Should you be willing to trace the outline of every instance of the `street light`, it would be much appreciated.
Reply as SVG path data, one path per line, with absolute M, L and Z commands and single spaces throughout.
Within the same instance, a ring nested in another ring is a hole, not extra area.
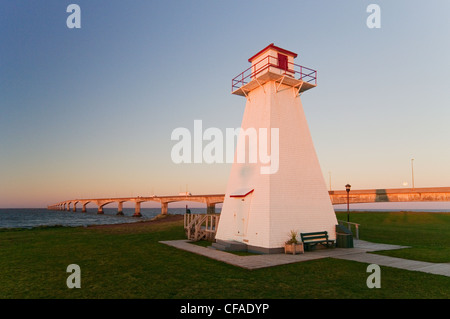
M 349 222 L 349 194 L 351 186 L 350 184 L 346 184 L 345 186 L 347 194 L 347 222 Z

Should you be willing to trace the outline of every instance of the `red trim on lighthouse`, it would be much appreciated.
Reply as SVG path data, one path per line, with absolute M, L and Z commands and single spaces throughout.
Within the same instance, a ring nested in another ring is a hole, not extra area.
M 254 191 L 254 189 L 250 189 L 252 190 L 249 190 L 245 192 L 238 192 L 240 191 L 230 194 L 230 197 L 235 198 L 241 198 L 245 197 Z
M 273 49 L 281 53 L 291 56 L 295 58 L 298 56 L 297 54 L 291 51 L 286 50 L 281 48 L 274 45 L 274 43 L 272 43 L 266 47 L 250 58 L 247 60 L 250 62 L 260 55 L 266 51 L 270 49 Z

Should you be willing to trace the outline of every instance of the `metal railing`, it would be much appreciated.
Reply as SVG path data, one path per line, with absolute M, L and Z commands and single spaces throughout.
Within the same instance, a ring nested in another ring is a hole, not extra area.
M 215 235 L 220 218 L 220 214 L 184 214 L 184 228 L 188 239 L 196 241 L 203 239 L 212 240 L 215 238 Z
M 279 75 L 286 75 L 291 76 L 300 80 L 317 85 L 317 71 L 294 63 L 288 61 L 286 69 L 279 66 L 278 58 L 269 55 L 251 66 L 247 69 L 232 79 L 232 92 L 247 84 L 259 74 L 268 69 L 272 67 L 277 69 L 281 71 Z
M 354 235 L 356 239 L 359 239 L 359 228 L 360 224 L 349 222 L 341 220 L 338 220 L 339 225 L 347 227 Z M 352 229 L 352 225 L 355 230 L 353 233 Z

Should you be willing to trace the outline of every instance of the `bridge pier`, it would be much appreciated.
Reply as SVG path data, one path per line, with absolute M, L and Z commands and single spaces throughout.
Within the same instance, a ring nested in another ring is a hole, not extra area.
M 211 204 L 207 204 L 207 214 L 215 214 L 215 203 L 209 203 Z
M 123 202 L 118 202 L 118 210 L 117 215 L 121 216 L 125 215 L 123 213 Z
M 103 205 L 98 205 L 98 209 L 97 214 L 104 214 L 103 207 Z
M 70 203 L 71 202 L 67 203 L 67 211 L 70 212 Z
M 82 212 L 85 213 L 86 211 L 86 207 L 87 203 L 84 203 L 82 206 Z
M 141 213 L 140 212 L 140 206 L 141 202 L 135 202 L 135 214 L 134 212 L 133 217 L 142 217 Z
M 76 209 L 76 205 L 77 203 L 76 201 L 73 205 L 73 207 L 72 211 L 74 212 L 78 211 Z
M 163 215 L 167 215 L 168 213 L 168 204 L 167 202 L 165 203 L 161 203 L 161 214 Z

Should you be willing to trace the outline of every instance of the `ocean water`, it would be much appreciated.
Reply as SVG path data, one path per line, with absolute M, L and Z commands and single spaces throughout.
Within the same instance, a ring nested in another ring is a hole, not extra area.
M 56 211 L 39 208 L 34 209 L 30 208 L 24 209 L 0 209 L 0 229 L 5 228 L 30 228 L 42 226 L 67 226 L 71 227 L 95 225 L 129 223 L 138 222 L 144 220 L 148 220 L 160 214 L 161 208 L 141 208 L 141 213 L 142 217 L 131 217 L 134 213 L 134 208 L 123 208 L 124 216 L 117 216 L 117 208 L 110 208 L 104 207 L 104 214 L 97 214 L 97 207 L 88 208 L 86 213 L 82 213 L 80 207 L 77 212 L 60 211 Z M 389 211 L 393 212 L 398 211 L 429 212 L 450 213 L 450 202 L 442 203 L 414 203 L 415 205 L 404 203 L 393 203 L 383 205 L 371 206 L 367 204 L 354 204 L 350 205 L 350 211 L 384 212 Z M 185 214 L 185 208 L 169 208 L 168 214 Z M 335 212 L 346 212 L 346 205 L 334 205 Z M 189 207 L 192 213 L 206 213 L 206 208 L 195 208 Z M 221 208 L 216 206 L 216 212 L 220 213 Z
M 32 228 L 42 226 L 67 226 L 71 227 L 95 225 L 129 223 L 138 222 L 144 220 L 148 220 L 156 216 L 161 213 L 161 208 L 141 208 L 141 213 L 142 217 L 131 217 L 134 213 L 134 208 L 123 208 L 124 216 L 117 216 L 117 208 L 108 208 L 104 207 L 104 214 L 97 214 L 97 208 L 87 208 L 87 213 L 82 213 L 80 208 L 78 212 L 59 211 L 49 210 L 40 208 L 32 209 L 33 208 L 21 209 L 0 209 L 0 229 L 5 228 Z M 169 208 L 168 214 L 185 214 L 185 208 Z M 192 213 L 206 213 L 206 208 L 189 208 Z M 221 210 L 216 208 L 217 213 Z

